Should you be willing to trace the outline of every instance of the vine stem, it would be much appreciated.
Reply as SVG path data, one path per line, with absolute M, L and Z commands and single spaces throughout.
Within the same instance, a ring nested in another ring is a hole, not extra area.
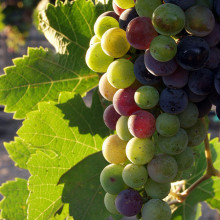
M 202 176 L 188 188 L 184 191 L 181 193 L 170 192 L 171 195 L 177 199 L 169 203 L 170 205 L 184 202 L 189 194 L 200 184 L 204 181 L 214 176 L 220 177 L 220 170 L 219 172 L 216 168 L 215 170 L 212 159 L 211 151 L 209 143 L 208 134 L 206 129 L 206 136 L 204 141 L 205 149 L 205 154 L 207 166 L 206 171 L 206 173 Z M 205 121 L 203 117 L 202 119 L 201 119 L 205 126 Z

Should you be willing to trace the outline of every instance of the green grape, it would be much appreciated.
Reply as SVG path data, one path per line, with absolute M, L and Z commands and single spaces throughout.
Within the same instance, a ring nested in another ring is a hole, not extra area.
M 171 185 L 170 183 L 160 183 L 156 182 L 149 178 L 146 183 L 144 187 L 147 194 L 147 196 L 149 196 L 154 199 L 162 199 L 166 197 L 166 195 L 167 197 L 170 191 Z
M 187 147 L 183 152 L 175 156 L 176 161 L 178 166 L 178 170 L 183 171 L 188 169 L 192 167 L 194 163 L 194 155 L 192 149 L 189 147 Z
M 122 140 L 115 134 L 116 135 L 111 135 L 104 140 L 102 147 L 102 152 L 105 159 L 110 163 L 118 164 L 120 163 L 124 163 L 127 159 L 126 155 L 125 150 L 127 143 L 126 141 Z
M 145 203 L 142 209 L 142 220 L 171 220 L 171 210 L 169 205 L 165 202 L 159 199 L 152 199 Z
M 157 60 L 162 62 L 166 62 L 169 61 L 175 57 L 177 50 L 177 45 L 174 39 L 169 36 L 160 35 L 156 37 L 151 41 L 150 48 L 150 52 L 153 58 Z
M 188 137 L 188 146 L 196 146 L 202 143 L 203 139 L 204 140 L 206 136 L 206 128 L 202 121 L 199 118 L 196 123 L 196 124 L 191 127 L 187 129 L 185 129 L 187 133 Z
M 150 177 L 150 178 L 159 183 L 167 183 L 172 182 L 175 177 L 177 173 L 178 168 L 176 160 L 171 156 L 165 154 L 161 154 L 156 156 L 148 163 L 147 167 L 148 173 Z
M 128 141 L 133 137 L 130 132 L 128 128 L 128 117 L 126 116 L 121 116 L 118 120 L 116 124 L 116 132 L 119 137 L 120 138 L 125 141 Z
M 135 3 L 134 4 L 134 0 L 114 0 L 114 3 L 119 7 L 123 9 L 128 9 L 132 7 L 134 7 Z
M 178 6 L 174 4 L 168 3 L 164 4 L 163 4 L 157 7 L 153 13 L 152 18 L 152 23 L 156 31 L 161 34 L 166 35 L 175 35 L 181 31 L 184 27 L 185 23 L 185 15 L 183 10 Z
M 135 7 L 136 10 L 138 15 L 141 16 L 147 17 L 151 18 L 154 10 L 160 5 L 162 4 L 161 1 L 162 0 L 136 0 Z
M 178 115 L 179 116 L 180 126 L 183 128 L 189 128 L 193 126 L 197 121 L 198 120 L 199 112 L 197 107 L 194 103 L 190 102 L 189 102 L 187 107 L 183 112 Z
M 112 214 L 120 214 L 117 210 L 115 204 L 115 200 L 117 196 L 118 195 L 114 195 L 107 193 L 106 192 L 104 199 L 104 203 L 107 210 Z
M 141 139 L 134 137 L 128 143 L 126 147 L 126 154 L 128 159 L 133 163 L 137 165 L 144 165 L 151 161 L 155 153 L 155 146 L 153 142 L 149 139 Z
M 109 193 L 114 195 L 118 194 L 127 187 L 124 182 L 122 178 L 122 172 L 124 168 L 122 165 L 116 164 L 110 164 L 103 169 L 100 176 L 100 182 L 104 190 Z
M 159 100 L 159 93 L 155 87 L 149 86 L 140 86 L 136 91 L 134 97 L 136 104 L 143 109 L 150 109 L 154 107 L 158 104 Z
M 90 46 L 91 46 L 96 43 L 101 42 L 101 41 L 95 34 L 91 39 L 89 45 Z
M 183 171 L 178 170 L 176 176 L 172 182 L 174 182 L 179 181 L 183 179 Z
M 122 173 L 122 177 L 124 181 L 129 187 L 134 188 L 139 188 L 143 186 L 146 182 L 148 178 L 148 174 L 146 168 L 143 166 L 133 164 L 129 164 L 127 165 L 126 165 Z
M 185 150 L 187 146 L 188 142 L 188 137 L 186 132 L 184 129 L 180 128 L 178 132 L 173 136 L 169 137 L 159 136 L 157 140 L 157 143 L 160 148 L 162 152 L 171 155 L 175 155 L 179 154 Z
M 98 18 L 95 23 L 94 26 L 94 31 L 96 35 L 99 39 L 101 39 L 104 33 L 108 30 L 115 27 L 119 27 L 119 23 L 115 18 L 108 16 L 104 16 L 99 18 Z
M 156 120 L 156 129 L 159 134 L 163 136 L 169 137 L 175 135 L 178 131 L 180 127 L 180 123 L 178 117 L 176 115 L 172 115 L 167 113 L 161 113 Z
M 109 65 L 113 62 L 113 58 L 109 56 L 104 53 L 101 47 L 101 43 L 96 43 L 89 47 L 89 48 L 86 53 L 86 63 L 88 67 L 92 70 L 96 72 L 106 72 Z
M 132 85 L 135 81 L 134 66 L 132 62 L 126 59 L 117 59 L 110 64 L 107 71 L 107 78 L 110 84 L 114 87 L 120 89 L 126 88 Z
M 115 58 L 119 58 L 124 56 L 129 50 L 130 49 L 130 45 L 127 40 L 125 31 L 119 28 L 112 28 L 108 30 L 107 30 L 103 36 L 102 35 L 101 44 L 102 48 L 105 53 L 110 56 Z

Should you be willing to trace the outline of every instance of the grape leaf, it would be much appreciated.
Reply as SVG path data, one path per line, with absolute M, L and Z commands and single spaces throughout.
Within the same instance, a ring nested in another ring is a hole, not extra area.
M 30 193 L 28 200 L 28 219 L 47 219 L 54 216 L 57 210 L 61 208 L 63 204 L 61 200 L 63 185 L 57 185 L 61 176 L 85 157 L 101 150 L 103 139 L 109 135 L 109 131 L 106 127 L 102 119 L 103 109 L 96 91 L 94 95 L 91 108 L 87 108 L 81 97 L 64 91 L 60 96 L 58 104 L 54 102 L 46 103 L 44 102 L 39 104 L 39 110 L 31 112 L 27 114 L 27 119 L 23 122 L 23 126 L 18 131 L 19 136 L 27 143 L 39 149 L 35 154 L 31 156 L 27 164 L 31 176 L 28 182 Z M 54 153 L 47 154 L 47 150 Z M 41 148 L 44 148 L 46 151 L 42 152 Z
M 216 177 L 213 177 L 203 182 L 195 189 L 192 192 L 187 198 L 185 202 L 179 205 L 178 204 L 178 209 L 174 212 L 172 218 L 173 220 L 177 220 L 181 218 L 182 220 L 195 219 L 193 216 L 198 215 L 197 204 L 198 203 L 202 201 L 206 201 L 212 208 L 216 208 L 220 210 L 220 190 L 219 192 L 220 184 L 220 178 Z M 192 177 L 187 180 L 186 181 L 186 186 L 187 188 L 204 174 L 206 169 L 206 161 L 204 151 L 204 144 L 202 144 L 196 147 L 199 153 L 200 153 L 199 157 L 196 162 L 196 164 L 194 170 L 192 174 Z M 210 145 L 214 163 L 215 168 L 219 170 L 220 168 L 220 143 L 219 143 L 217 138 L 214 139 L 210 141 Z
M 9 182 L 3 184 L 0 188 L 0 193 L 5 197 L 0 203 L 1 215 L 1 219 L 19 220 L 23 220 L 27 219 L 27 206 L 26 201 L 28 197 L 29 193 L 28 189 L 27 188 L 27 180 L 16 178 L 15 181 L 7 181 Z

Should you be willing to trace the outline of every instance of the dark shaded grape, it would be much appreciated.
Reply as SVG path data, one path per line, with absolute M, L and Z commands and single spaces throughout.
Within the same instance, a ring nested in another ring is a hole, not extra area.
M 124 30 L 126 31 L 127 26 L 130 21 L 135 18 L 139 16 L 138 15 L 135 9 L 136 8 L 129 8 L 131 9 L 127 9 L 120 15 L 119 22 L 119 27 Z
M 218 66 L 214 71 L 215 76 L 214 81 L 215 88 L 217 93 L 220 95 L 220 66 Z
M 216 91 L 215 89 L 213 92 L 208 95 L 208 98 L 212 104 L 216 106 L 220 100 L 220 96 Z
M 205 36 L 204 38 L 210 47 L 213 47 L 217 45 L 220 41 L 220 24 L 216 22 L 214 27 L 212 31 L 209 35 Z
M 216 106 L 216 114 L 219 120 L 220 120 L 220 101 L 219 101 Z
M 194 103 L 199 102 L 203 100 L 208 96 L 206 95 L 198 95 L 194 93 L 190 90 L 188 86 L 184 87 L 184 89 L 186 92 L 189 99 L 189 101 L 194 102 Z
M 119 20 L 119 15 L 118 15 L 113 11 L 107 11 L 103 13 L 97 18 L 97 20 L 102 17 L 107 16 L 109 16 L 115 18 L 117 20 Z
M 212 106 L 212 104 L 210 100 L 208 99 L 210 98 L 207 98 L 202 101 L 197 103 L 195 103 L 199 111 L 199 116 L 197 117 L 201 118 L 208 114 L 211 110 Z
M 187 106 L 188 102 L 188 98 L 186 93 L 184 90 L 180 89 L 176 89 L 166 88 L 161 92 L 160 99 L 159 103 L 162 110 L 167 113 L 174 114 L 178 114 L 184 111 Z
M 210 47 L 210 52 L 209 57 L 207 61 L 205 66 L 210 69 L 214 69 L 217 68 L 220 62 L 220 49 L 217 47 L 212 47 L 211 49 Z
M 218 0 L 214 0 L 213 4 L 213 8 L 216 14 L 216 15 L 220 17 L 220 1 Z
M 115 200 L 116 208 L 122 215 L 127 216 L 132 216 L 136 215 L 141 211 L 142 205 L 142 198 L 138 192 L 138 191 L 131 189 L 126 189 L 119 193 Z
M 182 38 L 177 46 L 177 50 L 176 59 L 179 65 L 183 68 L 187 70 L 196 70 L 201 68 L 206 64 L 204 63 L 208 60 L 209 54 L 209 47 L 207 43 L 204 39 L 198 37 L 192 36 L 188 36 L 183 38 Z
M 190 7 L 194 5 L 196 2 L 196 0 L 183 0 L 185 1 L 181 0 L 164 0 L 165 3 L 170 3 L 178 5 L 178 6 L 184 10 L 185 10 Z

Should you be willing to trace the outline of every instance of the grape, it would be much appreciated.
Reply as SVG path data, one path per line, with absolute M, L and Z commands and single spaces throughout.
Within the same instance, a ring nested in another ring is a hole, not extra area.
M 180 127 L 180 123 L 178 117 L 176 115 L 172 115 L 165 113 L 161 113 L 156 120 L 156 129 L 159 134 L 163 136 L 169 137 L 175 135 L 178 131 Z
M 185 129 L 187 133 L 188 137 L 188 146 L 196 146 L 200 144 L 201 144 L 201 142 L 205 139 L 206 135 L 206 130 L 205 126 L 201 120 L 197 120 L 196 124 L 193 126 L 187 129 Z
M 197 102 L 196 105 L 198 109 L 199 113 L 199 116 L 197 117 L 201 118 L 207 115 L 209 115 L 207 114 L 211 111 L 212 105 L 212 104 L 208 97 L 207 98 L 200 102 Z
M 119 194 L 116 198 L 115 202 L 116 206 L 116 208 L 122 215 L 127 216 L 132 216 L 136 215 L 141 211 L 142 205 L 142 198 L 138 192 L 138 191 L 131 189 L 126 189 L 119 193 Z
M 177 173 L 178 167 L 175 159 L 171 156 L 164 154 L 160 154 L 156 156 L 148 163 L 147 167 L 148 173 L 150 178 L 159 183 L 167 183 L 172 182 L 172 181 L 175 177 Z
M 183 171 L 188 169 L 192 167 L 194 162 L 194 155 L 192 149 L 189 147 L 187 147 L 183 152 L 175 156 L 176 161 L 178 166 L 178 170 Z
M 95 43 L 87 50 L 86 55 L 86 63 L 88 67 L 92 70 L 96 72 L 106 72 L 108 67 L 113 60 L 113 58 L 109 56 L 104 53 L 101 47 L 101 43 Z
M 128 143 L 126 147 L 126 153 L 127 157 L 133 164 L 140 165 L 144 165 L 151 161 L 155 153 L 155 146 L 153 142 L 149 139 L 141 139 L 134 137 Z
M 180 126 L 183 128 L 189 128 L 191 127 L 197 122 L 199 114 L 199 111 L 197 107 L 194 103 L 190 102 L 189 102 L 186 109 L 181 113 L 179 115 Z
M 134 73 L 137 80 L 141 83 L 145 85 L 154 85 L 160 82 L 161 81 L 161 77 L 158 77 L 150 73 L 146 68 L 144 62 L 144 55 L 140 55 L 136 60 L 134 64 Z
M 131 46 L 137 49 L 144 50 L 149 48 L 150 44 L 154 37 L 155 37 L 158 35 L 153 26 L 150 18 L 146 17 L 137 17 L 132 20 L 129 23 L 127 27 L 126 32 L 127 39 Z
M 144 110 L 140 110 L 135 112 L 131 115 L 130 116 L 128 120 L 128 128 L 131 134 L 136 137 L 139 138 L 147 138 L 152 136 L 156 129 L 155 124 L 156 122 L 154 116 L 149 112 Z
M 122 177 L 124 181 L 129 187 L 134 188 L 139 188 L 143 186 L 146 183 L 148 178 L 148 174 L 146 168 L 143 166 L 141 166 L 133 164 L 130 164 L 126 165 L 122 173 Z
M 130 21 L 135 18 L 139 16 L 138 15 L 135 9 L 136 8 L 129 8 L 131 9 L 127 9 L 120 15 L 119 22 L 119 27 L 124 30 L 126 31 L 127 26 Z
M 213 8 L 217 16 L 220 17 L 220 4 L 219 0 L 213 0 Z
M 208 8 L 212 9 L 213 7 L 213 0 L 196 0 L 196 4 L 199 5 L 201 5 Z
M 105 75 L 104 73 L 100 79 L 99 84 L 99 91 L 100 93 L 106 100 L 111 101 L 113 100 L 113 97 L 116 92 L 118 89 L 114 87 L 108 82 L 107 77 L 107 73 L 105 73 Z
M 118 195 L 114 195 L 107 193 L 106 192 L 104 199 L 104 203 L 107 210 L 112 214 L 120 214 L 117 210 L 115 204 L 115 200 L 117 196 Z
M 107 127 L 113 130 L 117 129 L 116 128 L 116 126 L 117 120 L 118 120 L 120 116 L 115 110 L 113 105 L 112 104 L 108 106 L 105 110 L 103 116 L 104 122 Z
M 115 94 L 113 98 L 113 104 L 116 111 L 121 115 L 125 116 L 129 116 L 133 113 L 140 109 L 136 104 L 134 100 L 134 95 L 136 90 L 132 88 L 128 88 L 124 89 L 119 89 Z
M 174 59 L 171 60 L 166 62 L 161 62 L 154 59 L 150 53 L 150 51 L 146 49 L 144 57 L 144 62 L 146 67 L 149 72 L 156 76 L 166 76 L 171 74 L 175 72 L 178 67 L 178 65 Z
M 204 68 L 203 69 L 197 70 L 190 73 L 188 83 L 189 89 L 194 93 L 198 95 L 208 95 L 212 90 L 214 82 L 214 74 L 211 70 Z
M 102 148 L 102 152 L 105 159 L 106 160 L 110 163 L 117 164 L 124 163 L 127 159 L 126 155 L 125 150 L 127 143 L 127 142 L 122 140 L 116 135 L 109 135 L 111 136 L 107 137 L 103 143 Z
M 216 106 L 219 101 L 220 101 L 220 96 L 216 91 L 215 89 L 213 92 L 209 94 L 208 98 L 212 104 Z
M 169 193 L 170 192 L 171 184 L 169 183 L 160 183 L 156 182 L 149 178 L 146 183 L 144 187 L 147 194 L 147 196 L 148 196 L 154 199 L 162 199 L 166 197 Z
M 134 66 L 132 62 L 126 59 L 117 59 L 110 64 L 107 70 L 107 78 L 110 84 L 114 87 L 120 89 L 126 88 L 130 86 L 134 83 L 135 79 L 134 70 L 133 71 Z
M 124 9 L 123 9 L 118 6 L 117 7 L 117 3 L 116 5 L 114 1 L 112 1 L 112 5 L 113 9 L 118 16 L 119 16 L 126 10 Z
M 130 46 L 127 40 L 125 31 L 119 28 L 112 28 L 105 32 L 105 33 L 102 37 L 101 41 L 101 45 L 104 52 L 108 55 L 115 58 L 119 58 L 123 56 L 127 53 L 130 48 Z
M 204 38 L 210 47 L 218 46 L 217 45 L 219 42 L 220 44 L 220 24 L 216 22 L 214 27 L 212 31 L 209 35 L 205 36 Z
M 135 7 L 137 12 L 139 16 L 142 16 L 151 18 L 154 10 L 160 5 L 161 5 L 161 0 L 136 0 Z
M 187 84 L 188 80 L 188 75 L 189 75 L 188 71 L 180 67 L 178 67 L 178 69 L 173 73 L 172 74 L 167 76 L 163 76 L 162 79 L 165 85 L 170 88 L 182 88 Z
M 214 84 L 216 91 L 220 96 L 220 65 L 219 67 L 215 69 L 214 74 L 215 72 Z
M 218 102 L 216 106 L 216 114 L 219 120 L 220 120 L 220 102 Z
M 182 9 L 178 6 L 174 4 L 166 3 L 167 4 L 163 4 L 157 7 L 153 13 L 152 18 L 152 23 L 156 31 L 161 34 L 166 35 L 175 35 L 179 33 L 184 28 L 185 22 L 185 15 Z
M 174 178 L 173 182 L 179 181 L 183 179 L 183 171 L 179 171 L 178 169 L 176 177 Z
M 173 38 L 172 38 L 168 36 L 160 35 L 156 37 L 151 41 L 150 48 L 150 52 L 153 58 L 159 61 L 164 62 L 171 61 L 169 60 L 173 59 L 176 54 L 177 50 L 177 46 L 176 43 Z
M 205 64 L 208 59 L 209 55 L 209 47 L 205 40 L 199 37 L 193 36 L 187 36 L 183 38 L 182 38 L 177 46 L 177 50 L 176 59 L 179 65 L 183 68 L 187 70 L 196 70 L 202 68 Z
M 142 220 L 171 220 L 171 210 L 168 204 L 165 202 L 159 199 L 152 199 L 145 203 L 142 209 Z
M 116 164 L 110 164 L 103 169 L 100 176 L 100 181 L 102 186 L 105 191 L 109 193 L 114 195 L 119 193 L 126 188 L 126 186 L 122 178 L 122 172 L 124 167 L 122 165 Z
M 91 46 L 96 43 L 101 42 L 99 38 L 95 35 L 91 38 L 89 45 L 90 46 Z
M 142 86 L 138 88 L 135 93 L 134 98 L 135 101 L 138 106 L 143 109 L 150 109 L 154 107 L 158 104 L 159 100 L 159 93 L 156 88 L 155 88 L 151 86 Z
M 185 91 L 181 89 L 177 89 L 165 88 L 161 93 L 159 103 L 162 110 L 167 113 L 174 114 L 178 114 L 184 111 L 187 106 L 188 102 L 188 98 L 186 93 Z
M 109 16 L 114 18 L 118 21 L 119 20 L 119 16 L 113 11 L 107 11 L 103 13 L 96 19 L 98 19 L 102 17 Z
M 193 35 L 196 36 L 202 37 L 206 36 L 211 33 L 214 27 L 215 23 L 215 19 L 213 14 L 212 14 L 211 10 L 206 7 L 200 5 L 196 5 L 187 9 L 185 13 L 186 19 L 185 28 L 188 33 Z
M 115 27 L 119 27 L 119 23 L 118 22 L 115 18 L 108 16 L 105 16 L 98 18 L 95 23 L 94 26 L 94 31 L 96 35 L 99 39 L 101 39 L 104 33 L 109 29 Z
M 210 52 L 209 57 L 207 61 L 205 66 L 209 69 L 213 69 L 217 68 L 220 62 L 220 49 L 217 47 L 212 47 L 211 49 L 210 47 Z
M 123 0 L 114 0 L 114 3 L 118 6 L 123 9 L 128 9 L 132 7 L 134 7 L 134 4 L 135 6 L 134 0 L 125 0 L 127 1 Z
M 199 102 L 203 100 L 208 96 L 204 95 L 198 95 L 194 93 L 190 90 L 188 86 L 187 85 L 184 89 L 186 92 L 189 99 L 189 101 L 197 103 L 195 102 Z
M 128 117 L 124 116 L 121 116 L 118 120 L 116 126 L 116 133 L 118 134 L 119 138 L 123 140 L 128 141 L 133 137 L 129 131 L 128 128 Z
M 186 10 L 188 8 L 192 6 L 196 3 L 196 0 L 164 0 L 165 3 L 171 3 L 177 5 L 181 8 L 183 9 L 181 10 Z

